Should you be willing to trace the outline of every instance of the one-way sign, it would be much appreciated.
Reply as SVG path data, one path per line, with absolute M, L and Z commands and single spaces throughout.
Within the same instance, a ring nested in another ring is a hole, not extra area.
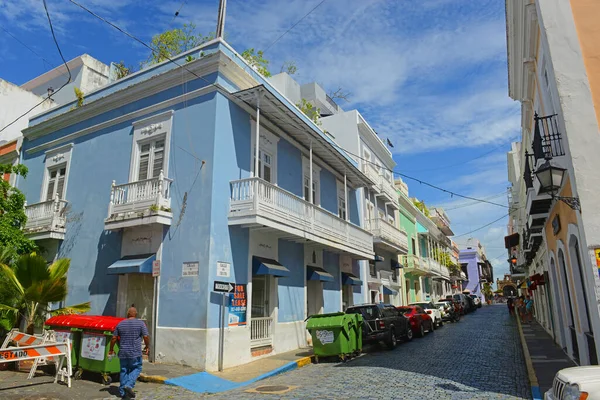
M 214 289 L 212 289 L 216 292 L 229 293 L 233 292 L 234 288 L 235 288 L 234 284 L 227 282 L 218 281 L 214 281 Z

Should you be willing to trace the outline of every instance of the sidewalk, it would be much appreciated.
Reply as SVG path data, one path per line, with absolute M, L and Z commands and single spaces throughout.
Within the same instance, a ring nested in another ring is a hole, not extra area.
M 554 341 L 551 337 L 535 319 L 532 323 L 521 324 L 520 321 L 517 321 L 521 335 L 521 339 L 525 341 L 524 352 L 529 373 L 530 381 L 532 388 L 532 392 L 534 399 L 543 398 L 544 393 L 552 388 L 552 384 L 555 375 L 560 369 L 577 366 Z
M 262 358 L 253 362 L 232 368 L 228 368 L 221 372 L 202 372 L 194 368 L 178 365 L 144 363 L 144 373 L 139 377 L 140 381 L 158 383 L 179 386 L 197 393 L 217 393 L 248 385 L 257 381 L 310 364 L 312 360 L 312 349 L 306 348 Z

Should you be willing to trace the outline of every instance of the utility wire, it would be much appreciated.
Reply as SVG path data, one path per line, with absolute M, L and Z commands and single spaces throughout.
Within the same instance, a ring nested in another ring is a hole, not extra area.
M 445 211 L 449 211 L 467 207 L 472 206 L 478 204 L 478 202 L 465 202 L 449 208 L 444 208 Z M 489 200 L 500 197 L 506 195 L 507 191 L 505 191 L 500 193 L 486 197 L 482 198 L 485 200 Z
M 172 24 L 179 15 L 181 10 L 187 2 L 187 0 L 183 0 L 180 6 L 175 13 L 172 20 L 170 24 Z
M 29 46 L 23 42 L 2 26 L 0 24 L 0 29 L 10 36 L 28 50 L 39 58 L 50 66 L 54 65 L 53 64 L 34 50 Z
M 64 64 L 67 70 L 68 74 L 68 78 L 66 82 L 57 90 L 51 94 L 53 95 L 57 93 L 66 86 L 70 82 L 72 77 L 71 72 L 56 38 L 51 19 L 47 6 L 46 0 L 43 0 L 43 4 L 48 21 L 52 36 L 57 49 Z M 36 108 L 48 100 L 51 101 L 51 95 L 49 96 L 37 104 L 5 126 L 1 130 L 0 128 L 0 133 L 15 123 L 19 120 L 27 115 Z
M 275 40 L 268 46 L 265 48 L 264 53 L 265 53 L 274 45 L 288 33 L 301 22 L 319 7 L 327 0 L 323 0 L 319 3 L 300 19 L 295 23 L 286 31 Z
M 465 236 L 478 231 L 487 227 L 503 219 L 504 218 L 509 216 L 509 214 L 507 214 L 493 221 L 478 228 L 468 232 L 458 235 L 456 235 L 452 236 L 452 240 L 459 237 Z

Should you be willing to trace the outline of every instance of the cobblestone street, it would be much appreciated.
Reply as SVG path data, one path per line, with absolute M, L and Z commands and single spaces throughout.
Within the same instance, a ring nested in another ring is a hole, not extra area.
M 447 323 L 441 328 L 421 339 L 415 338 L 411 343 L 403 343 L 394 351 L 376 349 L 370 353 L 344 364 L 324 363 L 309 366 L 253 384 L 244 388 L 216 395 L 200 395 L 172 386 L 141 383 L 137 384 L 138 399 L 180 399 L 184 400 L 204 398 L 219 399 L 306 399 L 310 398 L 327 399 L 349 398 L 380 399 L 392 398 L 413 399 L 498 399 L 531 398 L 520 343 L 515 324 L 510 319 L 505 306 L 498 305 L 485 307 L 453 324 Z M 36 377 L 32 385 L 25 383 L 26 374 L 0 372 L 0 399 L 92 399 L 115 398 L 116 387 L 105 388 L 97 383 L 88 381 L 76 381 L 72 389 L 50 383 L 51 379 L 47 377 Z M 278 386 L 279 394 L 254 393 L 250 392 L 265 386 Z M 13 385 L 10 376 L 20 376 L 20 388 L 6 389 Z

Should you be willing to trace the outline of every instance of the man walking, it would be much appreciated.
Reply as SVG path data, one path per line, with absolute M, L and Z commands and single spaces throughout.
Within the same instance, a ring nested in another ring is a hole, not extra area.
M 141 342 L 144 341 L 146 355 L 149 350 L 149 337 L 147 328 L 144 322 L 137 319 L 137 311 L 134 307 L 130 307 L 127 313 L 127 318 L 119 323 L 114 332 L 110 343 L 109 354 L 110 356 L 114 355 L 114 346 L 119 340 L 119 352 L 118 356 L 120 360 L 120 384 L 119 391 L 122 398 L 127 399 L 135 398 L 135 394 L 133 390 L 137 379 L 142 371 L 142 351 Z

